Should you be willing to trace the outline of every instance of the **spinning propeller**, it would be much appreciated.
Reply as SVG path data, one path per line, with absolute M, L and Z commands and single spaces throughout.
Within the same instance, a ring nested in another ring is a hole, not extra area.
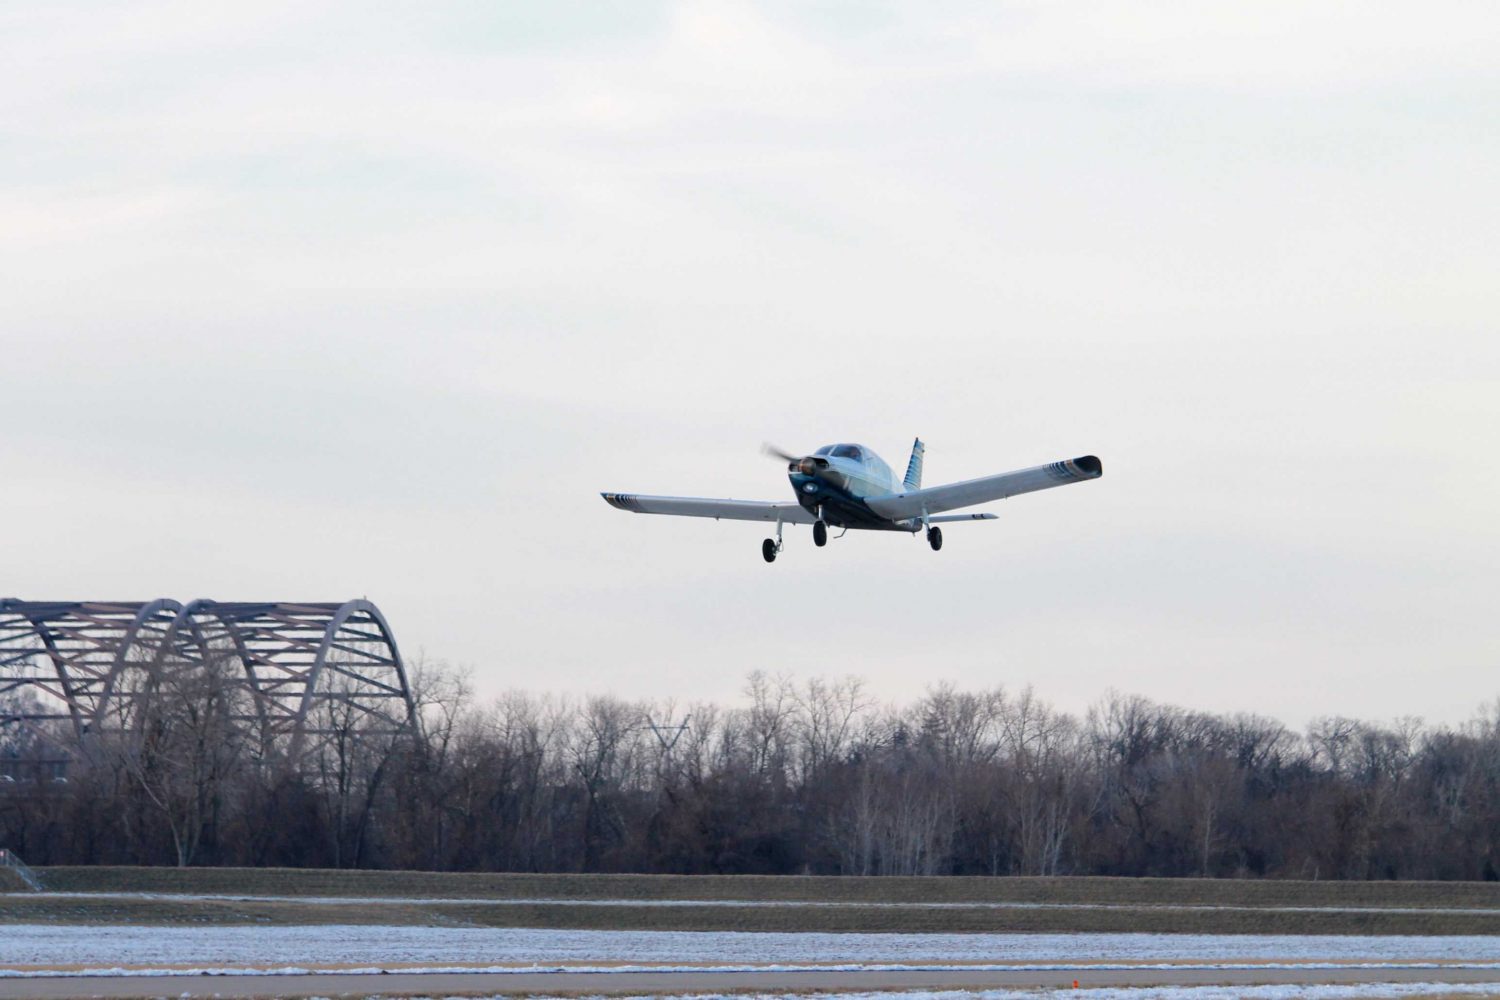
M 762 446 L 762 453 L 787 463 L 789 468 L 795 467 L 797 471 L 809 476 L 816 475 L 818 471 L 827 468 L 829 464 L 827 459 L 817 456 L 796 456 L 765 442 Z

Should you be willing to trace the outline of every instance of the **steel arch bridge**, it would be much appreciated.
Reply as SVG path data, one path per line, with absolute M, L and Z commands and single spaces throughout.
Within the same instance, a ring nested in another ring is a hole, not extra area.
M 139 719 L 165 683 L 208 677 L 221 679 L 239 696 L 227 700 L 230 719 L 253 732 L 268 753 L 275 746 L 293 758 L 333 733 L 327 721 L 331 712 L 342 710 L 343 722 L 362 736 L 397 735 L 415 724 L 415 707 L 405 667 L 389 625 L 374 603 L 358 599 L 342 603 L 263 603 L 156 600 L 145 602 L 40 602 L 0 598 L 0 736 L 16 725 L 67 730 L 79 741 L 90 734 L 126 730 Z

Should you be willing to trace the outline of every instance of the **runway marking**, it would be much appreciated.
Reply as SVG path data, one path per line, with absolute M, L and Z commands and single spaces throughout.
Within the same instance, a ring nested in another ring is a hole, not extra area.
M 11 979 L 40 978 L 100 978 L 225 976 L 262 977 L 322 975 L 327 976 L 387 975 L 394 972 L 410 975 L 529 975 L 584 974 L 591 975 L 657 973 L 675 974 L 792 973 L 972 972 L 977 973 L 1222 971 L 1226 972 L 1281 971 L 1475 970 L 1500 972 L 1500 963 L 1457 960 L 1407 961 L 1281 961 L 1269 960 L 1218 962 L 1140 960 L 1132 962 L 1018 962 L 996 963 L 911 962 L 807 963 L 580 963 L 446 964 L 384 963 L 380 964 L 300 963 L 293 965 L 226 964 L 136 965 L 12 965 L 0 967 L 0 977 Z
M 1261 968 L 1088 969 L 1083 976 L 1060 976 L 1058 968 L 979 971 L 952 969 L 871 970 L 627 971 L 524 973 L 362 973 L 339 976 L 303 974 L 275 978 L 227 974 L 197 977 L 145 976 L 81 979 L 74 977 L 8 980 L 4 995 L 15 1000 L 56 1000 L 84 996 L 115 1000 L 162 996 L 240 1000 L 254 997 L 367 996 L 474 996 L 586 994 L 628 996 L 718 996 L 730 991 L 769 994 L 860 991 L 868 993 L 921 990 L 1066 990 L 1075 977 L 1081 983 L 1080 1000 L 1101 1000 L 1129 988 L 1128 997 L 1196 998 L 1201 986 L 1204 1000 L 1227 1000 L 1245 996 L 1244 988 L 1277 987 L 1257 992 L 1271 1000 L 1285 1000 L 1287 986 L 1302 987 L 1298 996 L 1324 996 L 1313 989 L 1333 985 L 1345 986 L 1341 996 L 1372 997 L 1430 994 L 1500 995 L 1500 968 Z

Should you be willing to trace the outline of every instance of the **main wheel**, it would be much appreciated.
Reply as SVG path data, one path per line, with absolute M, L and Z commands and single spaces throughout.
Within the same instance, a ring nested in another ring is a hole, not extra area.
M 827 524 L 820 519 L 813 524 L 813 539 L 816 547 L 822 547 L 826 545 L 828 540 Z
M 937 551 L 942 548 L 942 536 L 941 529 L 937 527 L 930 527 L 926 535 L 932 550 Z
M 764 560 L 768 563 L 773 563 L 777 556 L 777 547 L 775 541 L 768 538 L 763 541 L 762 552 Z

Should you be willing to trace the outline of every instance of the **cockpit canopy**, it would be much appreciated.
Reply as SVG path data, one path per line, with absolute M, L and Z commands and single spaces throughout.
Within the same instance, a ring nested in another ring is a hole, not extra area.
M 839 472 L 852 483 L 863 484 L 850 486 L 856 495 L 871 495 L 894 491 L 898 485 L 891 470 L 881 458 L 866 446 L 850 443 L 838 443 L 820 447 L 813 455 L 829 458 L 841 458 L 858 464 L 857 471 L 846 465 L 839 468 Z

